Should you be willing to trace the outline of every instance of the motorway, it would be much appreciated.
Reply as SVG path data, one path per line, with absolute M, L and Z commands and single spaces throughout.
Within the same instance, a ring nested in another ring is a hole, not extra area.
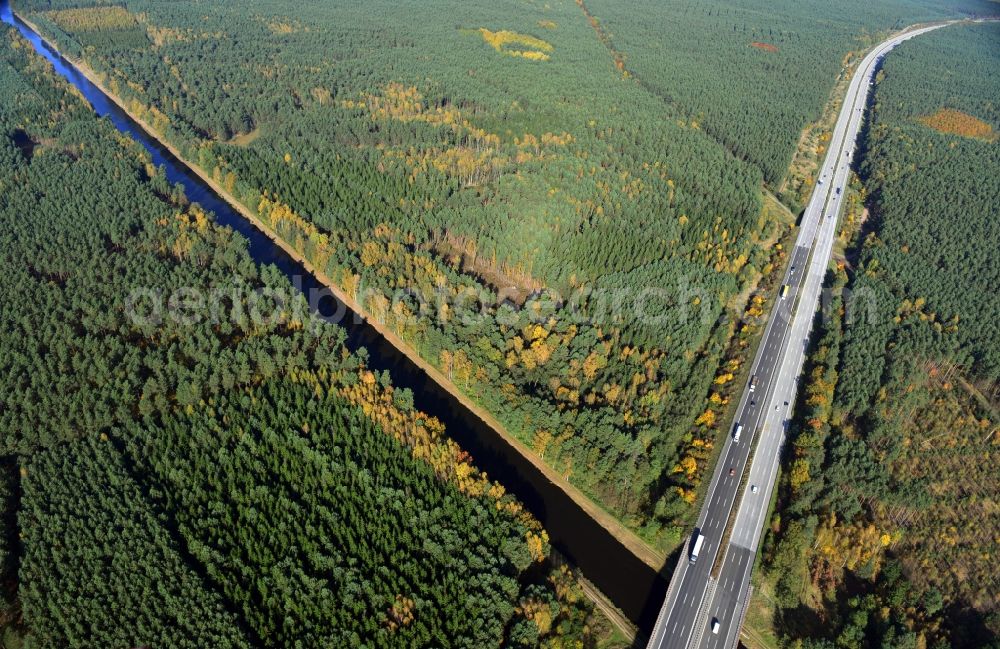
M 936 25 L 899 33 L 872 50 L 856 69 L 832 134 L 831 146 L 819 172 L 820 179 L 804 212 L 782 285 L 789 286 L 786 296 L 779 293 L 742 393 L 733 427 L 744 426 L 738 443 L 729 432 L 695 528 L 706 537 L 696 563 L 689 562 L 690 543 L 682 554 L 648 645 L 649 649 L 683 649 L 694 648 L 731 649 L 737 646 L 740 628 L 750 594 L 750 577 L 778 470 L 780 454 L 813 321 L 832 250 L 855 142 L 863 121 L 870 85 L 882 57 L 900 42 L 944 25 Z M 727 547 L 720 547 L 734 506 L 739 504 Z M 717 578 L 712 577 L 712 568 L 721 551 L 724 557 Z M 748 470 L 747 466 L 753 446 L 757 446 Z M 711 631 L 715 620 L 719 623 L 718 633 Z

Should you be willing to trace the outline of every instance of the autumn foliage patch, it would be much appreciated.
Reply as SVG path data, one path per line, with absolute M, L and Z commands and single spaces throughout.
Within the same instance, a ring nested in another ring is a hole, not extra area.
M 991 125 L 973 116 L 958 110 L 947 108 L 941 108 L 932 114 L 918 118 L 919 123 L 943 133 L 965 137 L 993 140 L 996 136 Z
M 480 32 L 485 42 L 491 46 L 498 52 L 511 56 L 537 61 L 548 61 L 553 48 L 551 44 L 543 40 L 532 36 L 506 30 L 495 32 L 485 28 L 480 28 Z M 528 49 L 514 49 L 510 46 L 522 46 Z

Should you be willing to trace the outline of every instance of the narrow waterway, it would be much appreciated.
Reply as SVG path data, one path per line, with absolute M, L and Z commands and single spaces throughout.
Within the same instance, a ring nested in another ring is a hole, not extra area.
M 568 558 L 644 632 L 651 630 L 666 590 L 666 581 L 641 561 L 519 453 L 371 327 L 347 309 L 347 317 L 339 319 L 336 326 L 346 327 L 350 349 L 367 348 L 371 368 L 390 371 L 394 385 L 412 389 L 416 407 L 444 422 L 449 435 L 473 456 L 476 465 L 502 484 L 529 508 L 549 532 L 553 546 Z M 97 114 L 110 120 L 120 131 L 133 137 L 147 149 L 155 165 L 163 167 L 171 184 L 182 183 L 188 198 L 214 213 L 217 221 L 242 234 L 248 240 L 250 256 L 259 264 L 276 266 L 303 292 L 323 289 L 321 283 L 221 198 L 193 172 L 147 133 L 67 60 L 54 51 L 32 29 L 13 16 L 8 0 L 0 0 L 0 21 L 15 26 L 40 54 L 52 63 L 56 71 L 80 90 Z M 320 306 L 321 314 L 343 313 L 345 306 L 330 300 Z

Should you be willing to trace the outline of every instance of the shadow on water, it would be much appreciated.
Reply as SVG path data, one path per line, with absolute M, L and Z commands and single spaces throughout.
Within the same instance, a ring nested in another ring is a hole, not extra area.
M 475 464 L 517 496 L 544 525 L 555 548 L 565 555 L 644 632 L 652 627 L 665 594 L 666 580 L 637 558 L 495 432 L 346 307 L 329 299 L 320 303 L 319 314 L 347 313 L 338 323 L 346 329 L 351 350 L 365 347 L 369 354 L 369 365 L 374 369 L 390 371 L 395 386 L 411 388 L 417 408 L 442 420 L 450 436 L 473 456 Z M 277 266 L 307 298 L 323 290 L 323 286 L 299 264 L 212 191 L 210 187 L 138 125 L 70 63 L 51 48 L 26 25 L 12 15 L 8 0 L 0 0 L 0 20 L 15 27 L 54 67 L 56 71 L 79 89 L 98 115 L 109 119 L 119 131 L 129 134 L 148 150 L 154 164 L 163 168 L 170 184 L 181 183 L 188 198 L 214 213 L 217 221 L 246 237 L 250 254 L 257 264 Z M 666 565 L 675 565 L 676 555 Z

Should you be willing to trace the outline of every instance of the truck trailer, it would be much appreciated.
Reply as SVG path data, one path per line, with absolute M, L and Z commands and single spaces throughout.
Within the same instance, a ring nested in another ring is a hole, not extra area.
M 691 564 L 695 564 L 697 560 L 705 539 L 704 534 L 698 533 L 693 543 L 691 548 L 689 560 Z

